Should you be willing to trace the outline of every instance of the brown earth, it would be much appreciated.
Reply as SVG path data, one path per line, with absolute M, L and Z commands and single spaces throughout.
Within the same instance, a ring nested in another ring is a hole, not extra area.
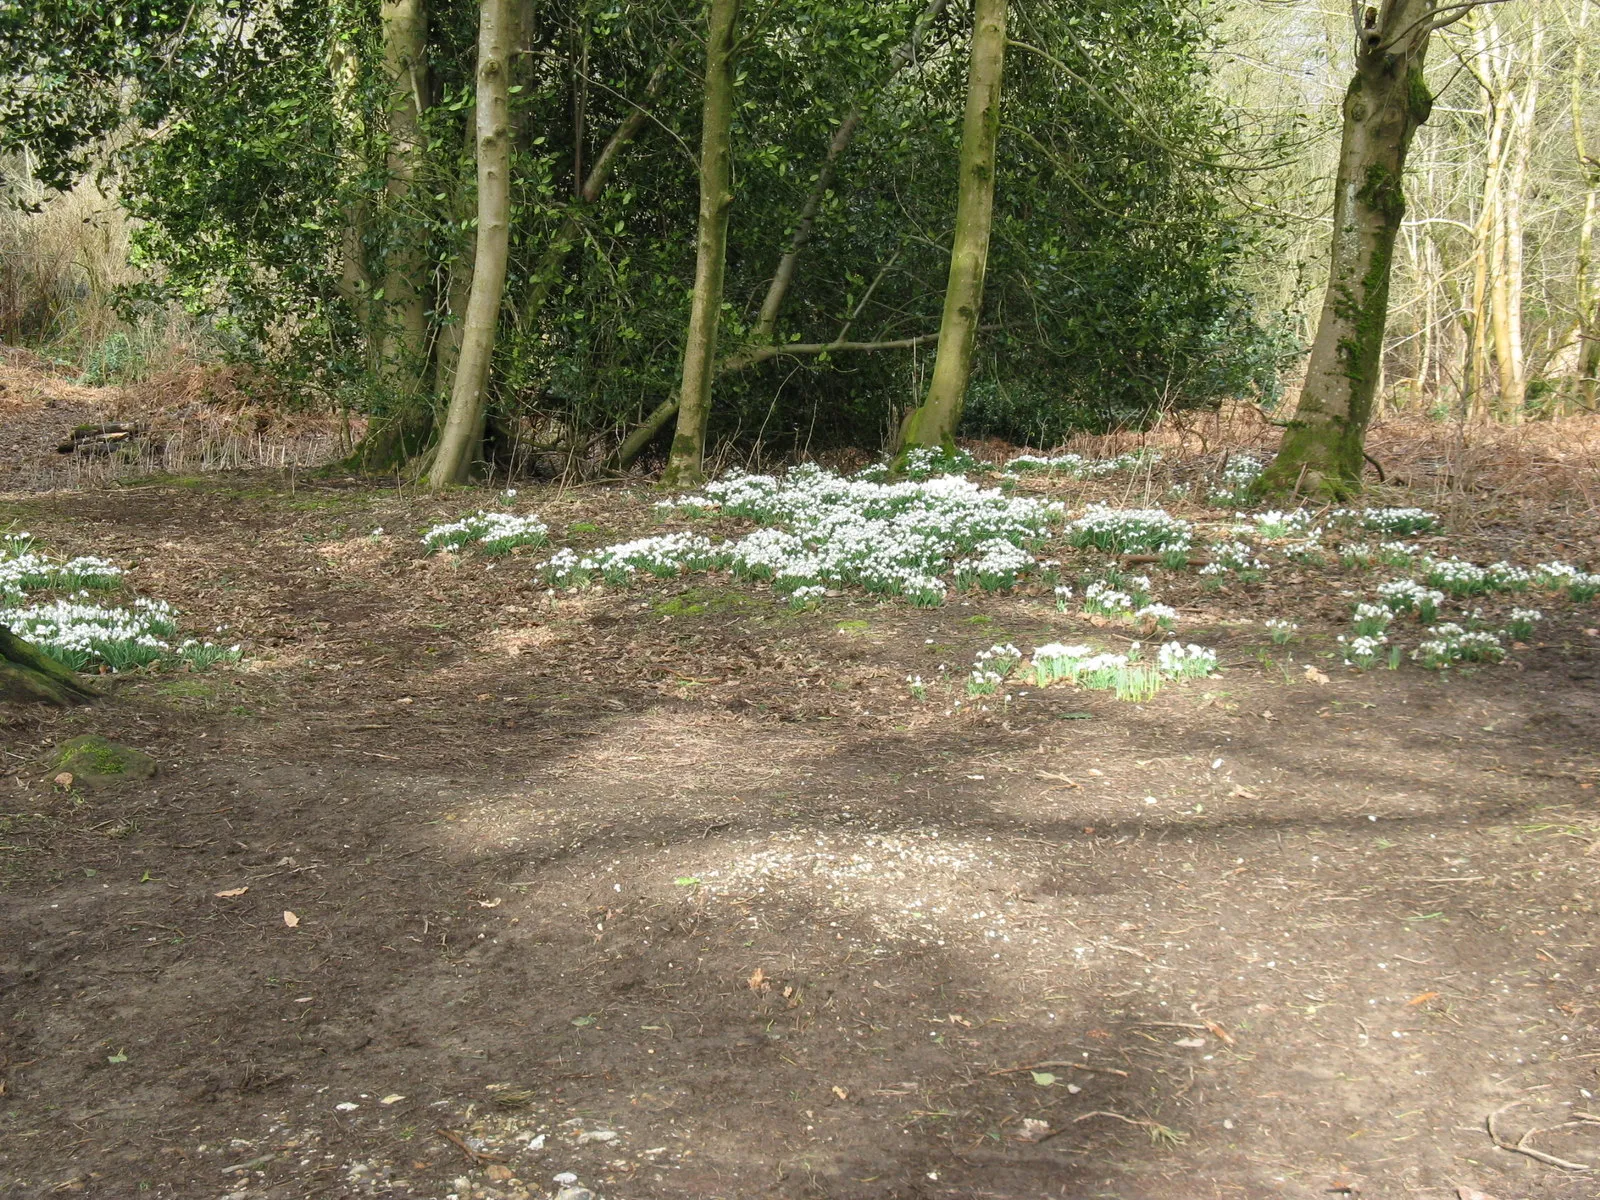
M 15 520 L 60 553 L 103 553 L 132 564 L 131 585 L 246 646 L 246 669 L 126 676 L 93 710 L 0 714 L 0 1190 L 19 1197 L 547 1197 L 563 1172 L 610 1200 L 686 1197 L 1446 1198 L 1472 1187 L 1506 1200 L 1595 1197 L 1600 1163 L 1600 954 L 1597 950 L 1600 608 L 1549 603 L 1536 639 L 1500 667 L 1352 672 L 1331 655 L 1362 574 L 1276 567 L 1262 584 L 1206 593 L 1191 573 L 1152 572 L 1185 637 L 1220 649 L 1224 672 L 1135 704 L 1061 687 L 954 709 L 955 685 L 987 644 L 1108 636 L 1039 595 L 973 596 L 930 611 L 848 595 L 795 615 L 764 589 L 710 576 L 554 595 L 535 581 L 533 556 L 425 558 L 416 535 L 487 500 L 237 475 L 0 499 L 0 529 Z M 1477 560 L 1593 556 L 1592 460 L 1560 501 L 1467 491 L 1443 544 Z M 523 491 L 560 544 L 597 545 L 656 527 L 642 488 Z M 153 783 L 82 793 L 52 784 L 50 747 L 89 731 L 147 751 L 160 763 Z M 1299 641 L 1273 647 L 1258 621 L 1277 614 L 1300 622 Z M 927 702 L 908 695 L 907 675 L 930 681 Z

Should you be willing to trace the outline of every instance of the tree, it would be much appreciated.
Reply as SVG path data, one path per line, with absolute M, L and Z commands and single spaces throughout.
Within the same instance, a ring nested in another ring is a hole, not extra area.
M 975 0 L 971 53 L 959 165 L 959 193 L 935 367 L 924 403 L 906 417 L 898 438 L 902 450 L 918 447 L 953 448 L 970 376 L 981 314 L 994 206 L 996 155 L 1000 124 L 1001 90 L 1006 40 L 1006 0 Z
M 470 291 L 463 323 L 462 341 L 446 421 L 428 478 L 434 489 L 464 481 L 481 442 L 491 363 L 503 299 L 509 243 L 511 146 L 509 106 L 512 0 L 481 0 L 476 102 L 478 184 L 477 231 Z
M 98 694 L 80 680 L 76 674 L 0 624 L 0 701 L 19 703 L 41 702 L 63 707 L 84 703 L 97 698 Z
M 1301 492 L 1336 498 L 1359 491 L 1364 462 L 1364 439 L 1380 375 L 1393 252 L 1405 210 L 1402 182 L 1406 158 L 1415 130 L 1430 117 L 1433 99 L 1422 74 L 1429 37 L 1440 22 L 1454 19 L 1471 6 L 1448 6 L 1443 15 L 1433 0 L 1384 0 L 1379 8 L 1356 8 L 1356 70 L 1342 102 L 1343 128 L 1336 180 L 1329 277 L 1301 396 L 1273 464 L 1257 483 L 1262 492 Z
M 424 147 L 423 117 L 429 105 L 430 87 L 427 65 L 427 8 L 425 0 L 383 0 L 380 8 L 385 76 L 388 88 L 387 173 L 385 199 L 395 219 L 396 243 L 386 255 L 381 300 L 383 319 L 381 367 L 384 382 L 403 404 L 417 395 L 426 368 L 428 331 L 426 284 L 429 262 L 426 243 L 408 228 L 407 210 L 416 203 L 416 184 Z
M 706 433 L 715 369 L 716 343 L 722 305 L 729 217 L 734 198 L 731 191 L 732 127 L 734 104 L 734 64 L 740 0 L 708 0 L 706 53 L 699 174 L 696 269 L 690 316 L 684 344 L 677 429 L 662 486 L 692 486 L 702 481 Z

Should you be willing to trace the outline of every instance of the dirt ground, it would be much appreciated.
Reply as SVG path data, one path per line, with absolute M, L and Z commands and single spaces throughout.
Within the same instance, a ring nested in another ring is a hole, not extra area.
M 906 676 L 961 678 L 981 647 L 1083 636 L 1083 622 L 1040 595 L 966 597 L 929 611 L 847 595 L 792 614 L 764 588 L 708 576 L 552 595 L 524 557 L 424 557 L 417 534 L 488 500 L 239 473 L 0 496 L 0 529 L 15 520 L 59 553 L 103 553 L 132 566 L 130 584 L 246 646 L 245 668 L 122 677 L 92 710 L 0 712 L 0 1188 L 13 1197 L 457 1197 L 756 1198 L 1100 1197 L 1145 1200 L 1456 1197 L 1461 1187 L 1512 1200 L 1600 1196 L 1600 800 L 1600 607 L 1551 605 L 1534 641 L 1497 668 L 1352 672 L 1329 656 L 1360 580 L 1333 567 L 1205 593 L 1191 575 L 1156 572 L 1159 597 L 1181 608 L 1183 636 L 1219 649 L 1224 671 L 1136 705 L 1062 686 L 963 710 L 907 694 Z M 1447 544 L 1467 558 L 1593 558 L 1592 459 L 1556 495 L 1458 494 Z M 524 490 L 516 507 L 545 517 L 558 544 L 597 545 L 658 526 L 642 486 Z M 52 784 L 50 748 L 87 731 L 142 748 L 160 763 L 153 782 L 81 793 Z M 1299 621 L 1301 639 L 1274 647 L 1258 622 L 1271 615 Z

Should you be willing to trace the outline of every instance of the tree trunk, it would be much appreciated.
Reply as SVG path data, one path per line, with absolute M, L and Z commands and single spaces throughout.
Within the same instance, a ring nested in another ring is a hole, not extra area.
M 1594 412 L 1600 396 L 1600 298 L 1593 247 L 1597 211 L 1600 207 L 1600 162 L 1590 157 L 1586 143 L 1584 116 L 1586 37 L 1590 7 L 1586 1 L 1580 8 L 1579 37 L 1575 40 L 1571 81 L 1571 99 L 1574 142 L 1577 165 L 1588 181 L 1583 218 L 1580 226 L 1574 280 L 1578 343 L 1574 379 L 1578 402 L 1584 409 Z
M 798 271 L 799 260 L 812 235 L 823 204 L 835 178 L 839 162 L 867 114 L 866 105 L 858 104 L 843 120 L 831 139 L 822 165 L 800 209 L 789 242 L 774 271 L 749 340 L 755 347 L 770 345 L 776 335 L 778 319 Z M 681 396 L 675 391 L 636 427 L 613 454 L 609 465 L 625 470 L 678 410 Z M 948 6 L 949 0 L 930 0 L 906 40 L 891 57 L 887 83 L 916 58 L 924 36 Z M 717 364 L 717 376 L 738 370 L 752 363 L 737 352 Z
M 1393 250 L 1404 212 L 1402 182 L 1406 155 L 1416 129 L 1431 113 L 1432 100 L 1422 74 L 1434 11 L 1432 0 L 1385 0 L 1380 9 L 1367 9 L 1364 26 L 1357 30 L 1356 70 L 1343 102 L 1343 132 L 1337 173 L 1329 279 L 1301 395 L 1274 462 L 1258 481 L 1261 492 L 1304 491 L 1325 497 L 1344 497 L 1359 490 L 1364 463 L 1364 439 L 1380 370 Z
M 478 217 L 470 290 L 462 331 L 462 341 L 445 425 L 427 480 L 434 490 L 464 481 L 479 447 L 493 351 L 502 302 L 509 243 L 510 178 L 509 67 L 512 0 L 481 0 L 476 98 Z
M 382 379 L 396 402 L 406 407 L 417 398 L 426 368 L 428 330 L 426 284 L 428 269 L 426 246 L 413 210 L 417 168 L 424 148 L 421 121 L 429 92 L 426 57 L 427 13 L 425 0 L 381 0 L 380 13 L 383 36 L 384 68 L 389 89 L 386 199 L 390 237 L 384 264 L 382 308 L 386 333 L 381 363 Z
M 1523 342 L 1524 246 L 1523 206 L 1533 139 L 1542 52 L 1543 28 L 1535 12 L 1535 26 L 1521 96 L 1515 93 L 1506 79 L 1510 106 L 1508 148 L 1509 166 L 1503 176 L 1503 189 L 1500 207 L 1501 222 L 1499 287 L 1496 298 L 1496 355 L 1500 381 L 1500 415 L 1512 421 L 1520 420 L 1525 406 L 1527 365 Z
M 798 271 L 799 260 L 812 235 L 823 204 L 835 178 L 839 163 L 866 115 L 866 104 L 859 104 L 849 112 L 831 138 L 822 165 L 800 209 L 789 242 L 774 271 L 748 342 L 756 348 L 770 346 L 776 336 L 778 319 Z M 634 429 L 611 457 L 610 466 L 625 470 L 679 409 L 680 395 L 675 391 Z M 949 0 L 929 0 L 906 42 L 901 44 L 891 57 L 886 83 L 893 80 L 907 65 L 916 60 L 922 41 L 939 16 L 947 9 Z M 759 359 L 738 351 L 718 362 L 716 376 L 744 369 Z
M 666 487 L 694 486 L 704 480 L 704 451 L 716 357 L 716 344 L 723 293 L 727 231 L 733 198 L 731 191 L 731 128 L 733 112 L 735 36 L 740 0 L 708 0 L 707 49 L 703 106 L 696 276 L 683 357 L 677 430 L 662 483 Z
M 985 273 L 991 232 L 1006 30 L 1006 0 L 975 0 L 970 64 L 959 165 L 959 195 L 938 347 L 929 391 L 921 407 L 909 414 L 899 432 L 900 453 L 915 447 L 953 447 L 969 380 L 982 308 Z
M 0 625 L 0 702 L 23 703 L 45 703 L 61 707 L 84 703 L 99 698 L 98 694 L 69 669 L 14 634 L 5 625 Z
M 1478 76 L 1484 90 L 1485 160 L 1481 205 L 1473 231 L 1473 281 L 1470 306 L 1465 315 L 1465 356 L 1462 391 L 1463 409 L 1467 417 L 1484 417 L 1490 412 L 1486 391 L 1489 369 L 1490 296 L 1496 280 L 1497 259 L 1496 240 L 1500 226 L 1501 179 L 1509 111 L 1505 91 L 1497 83 L 1499 74 L 1492 56 L 1498 42 L 1492 21 L 1487 27 L 1480 25 L 1475 32 Z

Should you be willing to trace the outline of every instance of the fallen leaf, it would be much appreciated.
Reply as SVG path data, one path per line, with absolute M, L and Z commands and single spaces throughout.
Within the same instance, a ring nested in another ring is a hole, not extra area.
M 974 1022 L 960 1015 L 952 1013 L 948 1018 L 951 1023 L 964 1028 L 971 1028 Z
M 480 907 L 490 909 L 498 907 L 503 903 L 503 898 L 497 897 L 486 901 L 481 900 L 477 902 Z
M 1035 1071 L 1031 1072 L 1032 1080 L 1038 1086 L 1043 1087 L 1047 1087 L 1057 1082 L 1057 1076 L 1052 1073 Z
M 1202 1037 L 1190 1037 L 1176 1040 L 1173 1045 L 1184 1048 L 1203 1048 L 1207 1043 L 1206 1039 Z
M 486 1169 L 486 1178 L 496 1182 L 505 1182 L 514 1178 L 515 1174 L 512 1170 L 503 1164 L 497 1163 L 491 1163 Z
M 1251 800 L 1256 800 L 1260 798 L 1258 793 L 1249 788 L 1240 785 L 1235 787 L 1230 793 L 1230 798 L 1239 798 Z
M 849 1094 L 847 1090 L 843 1087 L 836 1085 L 831 1088 L 833 1094 L 842 1101 L 847 1100 Z
M 1209 1031 L 1220 1040 L 1230 1047 L 1236 1044 L 1235 1038 L 1220 1025 L 1207 1019 L 1202 1018 Z
M 1313 665 L 1308 664 L 1305 669 L 1304 676 L 1307 681 L 1311 683 L 1320 685 L 1329 683 L 1329 677 Z
M 402 1094 L 396 1093 L 392 1093 L 380 1099 L 380 1104 L 384 1106 L 391 1106 L 407 1098 Z
M 282 914 L 284 924 L 290 928 L 294 928 L 298 926 L 300 922 L 299 917 L 293 912 L 285 909 Z
M 1479 1190 L 1462 1185 L 1458 1187 L 1456 1192 L 1457 1200 L 1496 1200 L 1496 1198 Z
M 74 782 L 74 775 L 70 772 L 63 771 L 54 777 L 53 781 L 56 786 L 64 790 L 70 789 Z
M 217 898 L 233 898 L 245 894 L 249 889 L 248 885 L 216 892 L 213 894 Z
M 750 990 L 757 992 L 769 991 L 771 986 L 763 968 L 757 967 L 747 980 L 747 985 Z
M 1438 997 L 1439 993 L 1436 991 L 1427 991 L 1414 997 L 1407 1002 L 1407 1006 L 1412 1007 L 1418 1006 Z

